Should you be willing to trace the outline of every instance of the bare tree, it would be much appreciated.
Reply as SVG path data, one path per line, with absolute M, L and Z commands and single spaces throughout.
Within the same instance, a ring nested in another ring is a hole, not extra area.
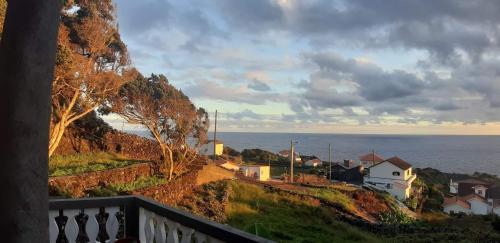
M 127 80 L 130 68 L 128 56 L 126 47 L 121 40 L 118 31 L 113 4 L 111 0 L 77 0 L 66 5 L 59 30 L 55 75 L 52 86 L 52 107 L 51 128 L 49 144 L 49 157 L 53 154 L 60 142 L 67 127 L 73 122 L 91 112 L 104 103 Z
M 126 119 L 129 123 L 140 124 L 147 128 L 158 144 L 160 148 L 164 165 L 164 171 L 169 180 L 173 178 L 174 172 L 178 172 L 185 165 L 193 161 L 196 157 L 196 152 L 194 148 L 188 144 L 188 139 L 195 139 L 194 145 L 198 145 L 205 141 L 208 127 L 208 117 L 206 112 L 202 109 L 197 109 L 192 103 L 187 96 L 170 84 L 165 76 L 152 74 L 148 79 L 139 74 L 135 80 L 124 85 L 120 90 L 118 95 L 112 104 L 112 110 Z

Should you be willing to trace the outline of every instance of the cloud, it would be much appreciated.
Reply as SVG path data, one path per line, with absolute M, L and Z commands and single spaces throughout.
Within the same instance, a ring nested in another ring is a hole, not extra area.
M 248 88 L 258 91 L 270 91 L 271 89 L 269 85 L 263 82 L 256 79 L 255 79 L 250 83 L 248 84 Z
M 216 82 L 208 80 L 198 80 L 197 82 L 191 85 L 187 86 L 187 88 L 182 90 L 189 96 L 196 98 L 206 98 L 216 100 L 247 104 L 258 105 L 263 105 L 269 102 L 274 102 L 283 100 L 284 96 L 278 93 L 268 93 L 256 92 L 252 90 L 245 86 L 239 85 L 231 87 L 224 85 L 222 85 Z
M 119 24 L 134 61 L 142 70 L 163 72 L 187 94 L 195 99 L 231 103 L 232 107 L 241 107 L 239 111 L 226 115 L 233 125 L 242 120 L 242 127 L 259 127 L 259 120 L 267 120 L 261 126 L 270 129 L 283 124 L 299 127 L 312 123 L 345 124 L 416 124 L 423 123 L 442 124 L 446 123 L 481 124 L 500 121 L 500 31 L 500 2 L 487 0 L 410 0 L 404 1 L 366 0 L 261 0 L 245 1 L 217 0 L 213 2 L 157 0 L 132 1 L 116 0 L 118 6 Z M 248 108 L 255 105 L 265 105 L 276 114 L 270 115 L 257 114 Z

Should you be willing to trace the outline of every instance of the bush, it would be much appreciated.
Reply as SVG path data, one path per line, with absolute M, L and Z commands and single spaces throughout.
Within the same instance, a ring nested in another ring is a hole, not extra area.
M 414 220 L 410 217 L 401 211 L 400 210 L 396 210 L 393 212 L 389 212 L 383 213 L 379 215 L 380 221 L 387 224 L 409 224 L 414 222 Z
M 500 232 L 500 217 L 496 217 L 496 219 L 491 223 L 493 228 L 497 231 Z

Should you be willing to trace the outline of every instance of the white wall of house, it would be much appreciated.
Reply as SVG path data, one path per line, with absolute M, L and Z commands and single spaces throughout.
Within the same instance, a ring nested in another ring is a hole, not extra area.
M 268 166 L 242 166 L 241 169 L 243 173 L 245 176 L 254 178 L 261 181 L 268 181 L 270 178 L 270 167 Z
M 485 215 L 488 214 L 488 204 L 478 199 L 474 198 L 470 199 L 468 201 L 471 205 L 471 210 L 473 214 L 481 215 Z
M 383 163 L 378 164 L 369 168 L 369 171 L 370 177 L 388 178 L 398 180 L 405 180 L 405 171 L 396 166 L 391 163 L 387 162 L 383 162 Z
M 364 177 L 364 183 L 368 185 L 374 186 L 377 188 L 388 192 L 400 200 L 404 200 L 410 196 L 411 186 L 412 182 L 415 180 L 416 176 L 412 174 L 412 170 L 411 168 L 404 170 L 388 162 L 383 162 L 369 168 L 369 176 Z
M 386 191 L 400 200 L 404 200 L 410 196 L 411 187 L 411 183 L 407 184 L 406 183 L 405 181 L 400 180 L 384 179 L 386 178 L 372 177 L 368 176 L 364 178 L 364 183 L 368 185 L 373 186 L 380 190 Z
M 451 180 L 450 179 L 449 189 L 450 193 L 457 194 L 458 192 L 458 183 L 454 182 Z
M 205 155 L 213 155 L 214 151 L 214 146 L 213 142 L 209 142 L 209 143 L 202 145 L 199 150 L 200 154 Z M 216 155 L 222 155 L 223 153 L 223 144 L 221 143 L 217 143 L 216 146 Z
M 487 187 L 486 187 L 479 185 L 480 186 L 476 186 L 474 187 L 475 193 L 475 194 L 479 195 L 483 197 L 486 197 L 486 193 Z
M 468 214 L 472 213 L 471 212 L 468 208 L 465 208 L 457 204 L 452 204 L 445 206 L 443 211 L 446 213 L 452 213 L 450 212 L 458 213 L 462 212 Z

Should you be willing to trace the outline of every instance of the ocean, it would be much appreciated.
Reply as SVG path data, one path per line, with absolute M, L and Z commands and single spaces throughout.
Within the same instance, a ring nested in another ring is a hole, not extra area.
M 258 148 L 275 152 L 290 148 L 290 140 L 297 140 L 296 151 L 304 155 L 315 155 L 324 160 L 328 160 L 328 143 L 332 144 L 333 160 L 340 161 L 347 159 L 356 159 L 361 155 L 368 153 L 373 149 L 379 154 L 386 158 L 397 156 L 420 168 L 431 167 L 446 172 L 466 173 L 483 172 L 500 176 L 500 136 L 455 136 L 433 135 L 357 135 L 335 134 L 312 134 L 290 133 L 239 133 L 219 132 L 217 137 L 224 141 L 224 145 L 240 151 L 246 148 Z M 213 133 L 208 137 L 213 139 Z

